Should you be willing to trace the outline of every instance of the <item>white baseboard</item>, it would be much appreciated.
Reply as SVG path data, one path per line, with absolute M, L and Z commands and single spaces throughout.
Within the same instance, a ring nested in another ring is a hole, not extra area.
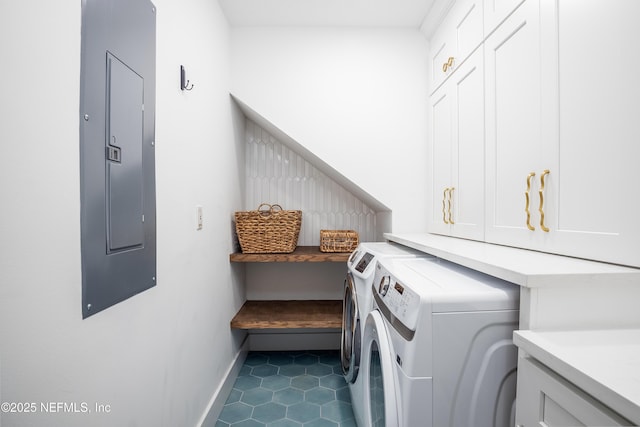
M 206 410 L 197 425 L 199 427 L 214 427 L 230 393 L 247 356 L 249 351 L 272 351 L 305 350 L 335 350 L 340 348 L 341 329 L 330 330 L 324 329 L 278 329 L 276 330 L 251 330 L 227 372 L 225 379 L 212 396 Z
M 227 372 L 225 379 L 214 393 L 206 409 L 197 426 L 202 427 L 215 427 L 219 416 L 230 393 L 247 356 L 249 351 L 249 339 L 247 338 L 243 343 L 233 362 Z

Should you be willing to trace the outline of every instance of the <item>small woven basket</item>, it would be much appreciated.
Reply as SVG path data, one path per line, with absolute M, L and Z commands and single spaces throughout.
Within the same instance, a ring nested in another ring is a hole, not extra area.
M 359 245 L 359 237 L 357 232 L 353 230 L 320 230 L 320 252 L 351 252 Z
M 239 242 L 243 253 L 291 253 L 296 249 L 302 218 L 302 210 L 283 210 L 281 206 L 276 204 L 272 205 L 263 203 L 256 210 L 235 212 L 235 224 Z

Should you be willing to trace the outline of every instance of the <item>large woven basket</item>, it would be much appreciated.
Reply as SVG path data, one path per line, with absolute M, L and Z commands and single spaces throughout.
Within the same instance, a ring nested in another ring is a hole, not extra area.
M 358 246 L 359 240 L 359 236 L 357 232 L 353 230 L 320 230 L 320 252 L 351 252 Z
M 291 253 L 296 249 L 302 218 L 302 210 L 283 210 L 280 205 L 263 203 L 255 211 L 240 211 L 235 213 L 236 232 L 243 253 Z

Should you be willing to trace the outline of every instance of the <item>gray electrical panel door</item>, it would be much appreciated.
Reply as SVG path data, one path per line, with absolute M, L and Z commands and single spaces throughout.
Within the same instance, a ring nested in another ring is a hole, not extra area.
M 144 102 L 143 79 L 119 60 L 108 53 L 107 58 L 107 161 L 107 203 L 108 253 L 121 250 L 142 247 L 144 242 L 143 221 L 143 165 L 142 158 L 143 136 L 143 110 Z
M 82 313 L 85 318 L 156 285 L 155 165 L 154 143 L 155 135 L 155 6 L 147 0 L 84 0 L 82 4 L 82 36 L 80 126 L 82 275 Z

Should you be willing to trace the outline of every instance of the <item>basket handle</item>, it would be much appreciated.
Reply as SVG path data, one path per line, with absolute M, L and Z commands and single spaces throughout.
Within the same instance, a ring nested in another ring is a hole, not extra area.
M 283 210 L 283 208 L 278 204 L 273 204 L 273 205 L 266 203 L 261 203 L 258 208 L 257 210 L 261 215 L 263 217 L 268 217 L 272 214 Z M 270 208 L 268 209 L 260 209 L 264 206 L 266 206 Z
M 260 216 L 265 217 L 266 217 L 270 216 L 272 211 L 272 207 L 270 204 L 266 203 L 261 203 L 257 209 L 258 213 L 260 213 Z M 260 209 L 264 206 L 268 207 L 268 209 Z

